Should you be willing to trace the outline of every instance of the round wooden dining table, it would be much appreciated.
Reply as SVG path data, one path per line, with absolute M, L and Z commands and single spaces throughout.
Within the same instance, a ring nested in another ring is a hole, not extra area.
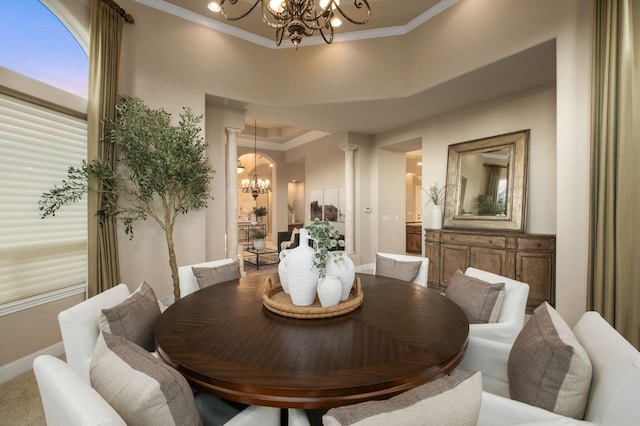
M 458 306 L 436 291 L 411 283 L 368 274 L 359 274 L 364 296 L 362 305 L 353 311 L 339 317 L 316 319 L 294 319 L 271 312 L 264 307 L 262 300 L 266 278 L 270 276 L 277 281 L 277 274 L 264 274 L 247 277 L 201 289 L 177 301 L 162 314 L 155 327 L 156 348 L 161 359 L 181 372 L 192 386 L 230 401 L 275 407 L 314 409 L 335 407 L 375 399 L 385 399 L 442 376 L 451 371 L 461 360 L 467 343 L 469 326 L 466 316 Z

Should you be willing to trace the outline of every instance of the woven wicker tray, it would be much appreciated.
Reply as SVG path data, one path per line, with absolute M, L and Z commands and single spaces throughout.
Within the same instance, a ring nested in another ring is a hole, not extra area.
M 265 308 L 277 314 L 287 317 L 301 319 L 312 319 L 329 318 L 346 314 L 355 310 L 363 303 L 363 294 L 360 279 L 356 277 L 354 284 L 347 300 L 339 303 L 338 305 L 330 307 L 322 307 L 317 297 L 312 305 L 306 306 L 298 306 L 293 304 L 289 295 L 284 292 L 280 283 L 275 281 L 270 276 L 266 281 L 265 291 L 263 295 L 263 304 Z

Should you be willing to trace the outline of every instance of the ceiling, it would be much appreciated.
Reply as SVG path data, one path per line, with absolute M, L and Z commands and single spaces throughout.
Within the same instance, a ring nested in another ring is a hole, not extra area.
M 352 24 L 343 18 L 343 25 L 335 29 L 336 34 L 344 35 L 351 32 L 366 30 L 383 30 L 396 27 L 402 27 L 408 24 L 413 20 L 428 12 L 441 2 L 440 8 L 456 1 L 426 0 L 368 0 L 372 13 L 369 21 L 365 26 Z M 259 6 L 246 17 L 237 21 L 229 21 L 224 18 L 221 13 L 215 13 L 209 10 L 207 6 L 210 0 L 166 0 L 166 2 L 240 30 L 271 40 L 275 46 L 275 30 L 262 23 L 262 17 Z M 232 5 L 229 0 L 225 0 L 225 9 L 228 16 L 235 17 L 247 11 L 257 0 L 238 0 L 236 5 Z M 340 6 L 347 14 L 355 19 L 360 20 L 364 16 L 362 12 L 355 8 L 353 0 L 342 0 Z M 301 43 L 302 48 L 305 44 L 306 39 Z M 289 41 L 285 47 L 291 47 Z M 281 44 L 285 45 L 285 39 Z
M 246 111 L 246 126 L 238 141 L 241 146 L 253 146 L 254 132 L 254 119 L 257 119 L 257 137 L 259 145 L 264 149 L 285 150 L 295 145 L 308 142 L 330 133 L 352 132 L 375 135 L 417 122 L 433 116 L 541 85 L 555 80 L 555 42 L 552 40 L 503 59 L 407 97 L 384 99 L 369 101 L 300 105 L 275 108 L 271 106 L 239 102 L 211 95 L 207 96 L 207 102 L 234 107 Z M 342 37 L 348 37 L 365 32 L 367 38 L 383 37 L 394 34 L 407 33 L 419 25 L 429 25 L 428 20 L 459 0 L 368 0 L 372 10 L 370 22 L 363 26 L 346 24 L 336 30 L 336 42 Z M 262 22 L 259 8 L 243 19 L 231 22 L 207 9 L 208 0 L 136 0 L 171 13 L 214 27 L 219 30 L 271 48 L 275 47 L 275 31 Z M 236 8 L 246 9 L 256 0 L 239 0 L 237 5 L 231 6 L 227 0 L 227 14 Z M 342 0 L 341 7 L 347 8 L 347 4 L 354 5 L 351 0 Z M 303 40 L 300 49 L 312 41 L 308 38 Z M 232 32 L 242 30 L 240 34 Z

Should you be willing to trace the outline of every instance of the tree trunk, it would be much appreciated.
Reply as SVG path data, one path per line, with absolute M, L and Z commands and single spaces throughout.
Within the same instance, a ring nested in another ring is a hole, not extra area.
M 167 226 L 165 229 L 166 238 L 169 256 L 169 262 L 173 281 L 174 289 L 174 295 L 175 301 L 180 300 L 180 292 L 178 270 L 176 257 L 174 248 L 173 235 L 173 226 Z

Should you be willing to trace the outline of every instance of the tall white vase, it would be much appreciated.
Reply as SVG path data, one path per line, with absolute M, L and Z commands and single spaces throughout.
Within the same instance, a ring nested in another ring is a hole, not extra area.
M 287 256 L 290 250 L 282 250 L 279 255 L 280 261 L 278 265 L 278 271 L 281 285 L 285 293 L 288 294 L 290 293 L 288 283 L 287 260 Z
M 347 300 L 355 279 L 355 267 L 353 262 L 345 252 L 330 252 L 326 267 L 326 276 L 333 275 L 338 276 L 340 280 L 342 288 L 341 296 L 340 300 L 343 301 Z
M 300 230 L 299 244 L 297 248 L 290 250 L 286 258 L 287 279 L 291 298 L 294 305 L 301 306 L 308 306 L 313 304 L 316 296 L 319 274 L 317 269 L 313 267 L 313 257 L 316 251 L 308 245 L 309 236 L 309 232 L 304 228 Z
M 442 210 L 440 206 L 438 205 L 434 205 L 431 211 L 430 224 L 430 228 L 433 229 L 441 229 L 442 227 Z

